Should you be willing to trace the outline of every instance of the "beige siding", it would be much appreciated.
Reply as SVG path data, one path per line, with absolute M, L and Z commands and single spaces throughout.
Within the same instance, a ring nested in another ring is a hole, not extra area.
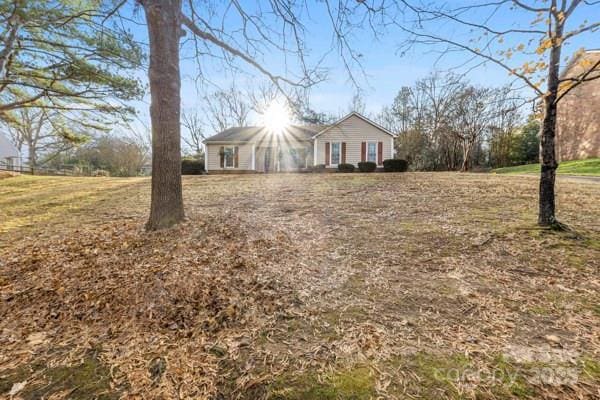
M 353 115 L 336 126 L 317 137 L 317 164 L 325 164 L 325 143 L 335 141 L 346 142 L 346 163 L 356 164 L 361 161 L 361 143 L 366 141 L 383 142 L 383 150 L 382 154 L 383 160 L 392 158 L 392 136 L 384 132 L 367 122 L 357 116 Z
M 238 168 L 221 168 L 220 163 L 220 148 L 226 145 L 216 144 L 206 144 L 207 157 L 207 161 L 206 165 L 208 172 L 220 170 L 252 170 L 252 144 L 248 143 L 235 144 L 238 148 Z M 233 144 L 226 146 L 235 146 Z

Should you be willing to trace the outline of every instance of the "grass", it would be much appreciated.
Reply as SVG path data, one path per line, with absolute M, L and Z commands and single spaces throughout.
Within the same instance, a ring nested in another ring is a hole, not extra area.
M 119 398 L 119 393 L 122 388 L 111 387 L 111 370 L 99 360 L 95 352 L 91 351 L 80 360 L 72 365 L 51 366 L 40 363 L 34 363 L 27 366 L 21 366 L 13 370 L 4 371 L 0 379 L 0 393 L 9 392 L 15 383 L 27 382 L 27 386 L 19 392 L 20 399 L 31 400 L 49 397 L 53 395 L 60 396 L 67 394 L 69 399 L 78 400 L 94 399 L 105 400 L 115 400 Z
M 599 176 L 600 176 L 600 158 L 592 158 L 592 159 L 565 161 L 560 163 L 557 173 L 563 175 Z M 502 174 L 538 174 L 540 171 L 540 163 L 528 164 L 511 167 L 499 168 L 492 170 L 493 173 Z
M 268 389 L 266 398 L 270 400 L 368 400 L 376 397 L 374 373 L 365 367 L 358 367 L 353 369 L 337 371 L 332 374 L 327 374 L 321 377 L 308 373 L 282 376 L 275 382 Z
M 149 205 L 150 179 L 43 177 L 24 176 L 0 179 L 0 397 L 6 397 L 16 383 L 21 398 L 208 398 L 301 400 L 305 399 L 438 398 L 443 399 L 590 398 L 600 391 L 598 333 L 600 326 L 597 295 L 600 233 L 600 183 L 562 179 L 558 184 L 558 217 L 578 234 L 550 231 L 536 227 L 537 179 L 525 176 L 443 173 L 357 174 L 208 175 L 183 178 L 186 222 L 166 231 L 147 233 L 143 229 Z M 559 373 L 564 369 L 575 379 L 559 384 L 538 379 L 540 370 Z

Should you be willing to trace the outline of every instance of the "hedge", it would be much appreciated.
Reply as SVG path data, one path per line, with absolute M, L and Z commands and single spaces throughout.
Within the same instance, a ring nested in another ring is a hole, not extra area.
M 355 168 L 354 164 L 342 163 L 338 165 L 338 170 L 339 172 L 348 173 L 354 172 Z
M 205 166 L 203 161 L 196 160 L 192 159 L 183 159 L 181 165 L 181 171 L 182 175 L 199 175 L 203 174 L 205 170 Z
M 358 168 L 360 172 L 373 172 L 376 170 L 377 166 L 378 165 L 374 162 L 366 161 L 368 162 L 359 162 L 358 164 Z
M 406 172 L 408 168 L 408 163 L 406 160 L 398 159 L 387 159 L 382 162 L 384 163 L 383 164 L 384 172 Z

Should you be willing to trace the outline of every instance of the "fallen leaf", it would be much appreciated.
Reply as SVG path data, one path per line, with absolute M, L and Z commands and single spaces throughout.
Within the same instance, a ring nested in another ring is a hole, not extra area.
M 45 342 L 46 342 L 46 333 L 44 332 L 36 332 L 38 333 L 33 333 L 28 336 L 27 339 L 28 343 L 33 346 L 41 344 Z
M 13 396 L 15 395 L 25 388 L 27 380 L 22 382 L 18 382 L 13 384 L 9 393 L 9 396 Z

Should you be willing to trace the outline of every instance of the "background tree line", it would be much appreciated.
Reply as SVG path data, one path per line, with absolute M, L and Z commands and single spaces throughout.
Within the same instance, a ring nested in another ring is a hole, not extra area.
M 385 107 L 372 118 L 394 132 L 398 133 L 396 144 L 397 157 L 408 160 L 413 170 L 457 170 L 466 171 L 475 168 L 499 167 L 518 164 L 538 162 L 539 152 L 539 125 L 536 119 L 532 116 L 527 123 L 523 111 L 527 101 L 508 87 L 485 87 L 473 85 L 461 76 L 453 74 L 432 73 L 409 87 L 402 87 L 391 105 Z

